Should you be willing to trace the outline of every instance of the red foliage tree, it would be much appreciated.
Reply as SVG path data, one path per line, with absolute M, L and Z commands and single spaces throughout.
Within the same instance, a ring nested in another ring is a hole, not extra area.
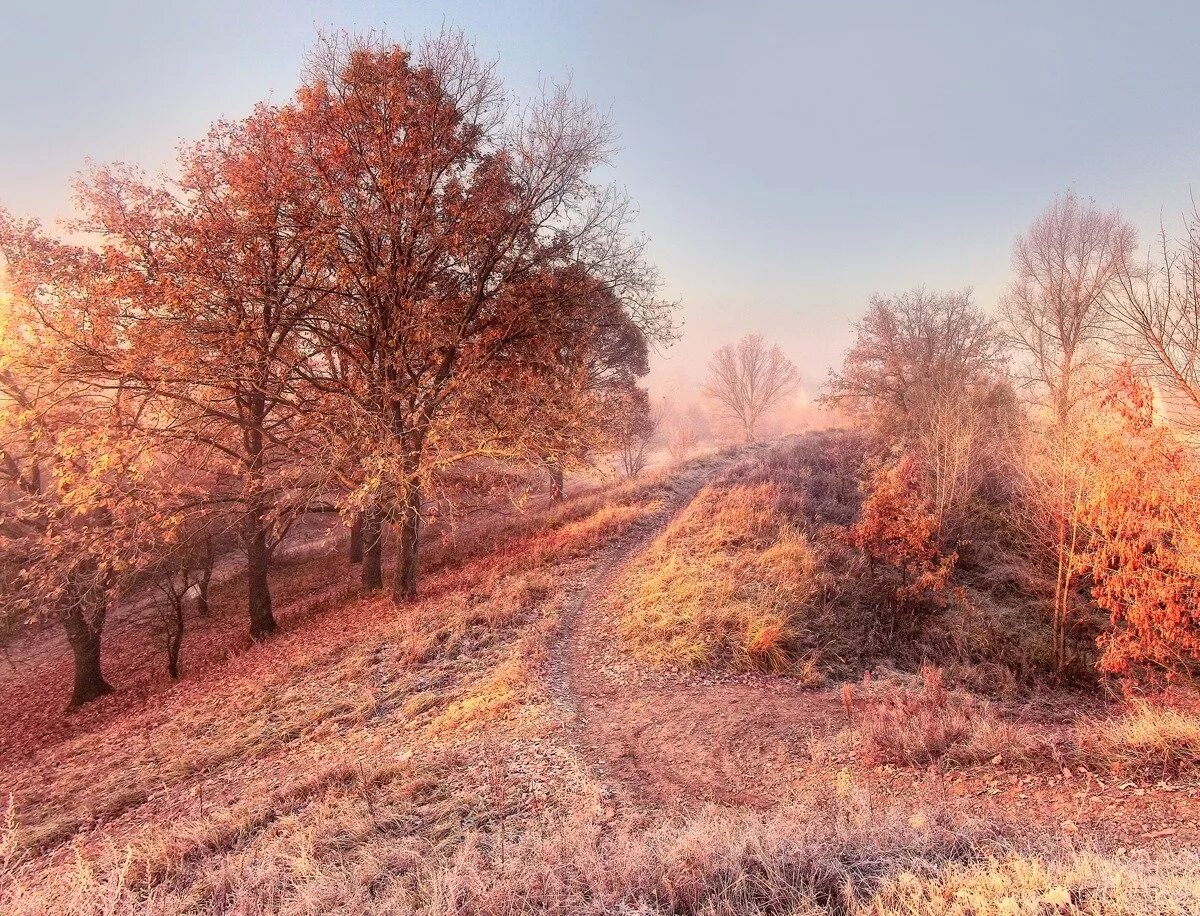
M 108 282 L 104 259 L 94 252 L 47 238 L 34 223 L 19 223 L 0 210 L 0 252 L 8 265 L 8 292 L 0 292 L 0 557 L 8 570 L 0 582 L 0 615 L 24 621 L 55 619 L 63 626 L 73 654 L 74 680 L 69 706 L 77 706 L 112 691 L 101 670 L 101 640 L 108 615 L 121 592 L 170 545 L 181 518 L 178 506 L 188 498 L 189 474 L 180 472 L 182 457 L 158 450 L 142 422 L 149 406 L 143 392 L 97 367 L 96 354 L 129 345 L 128 329 L 120 320 L 120 303 Z
M 1097 454 L 1092 486 L 1088 490 L 1083 516 L 1091 535 L 1085 560 L 1094 582 L 1092 593 L 1099 606 L 1110 614 L 1111 628 L 1101 636 L 1101 669 L 1126 675 L 1139 669 L 1173 673 L 1190 667 L 1200 656 L 1200 478 L 1191 453 L 1166 426 L 1156 423 L 1153 393 L 1149 386 L 1127 369 L 1120 374 L 1106 403 L 1115 411 L 1119 423 Z
M 307 79 L 283 115 L 308 163 L 329 239 L 328 271 L 336 287 L 313 331 L 328 356 L 312 380 L 338 402 L 333 444 L 364 514 L 364 586 L 381 588 L 381 526 L 386 522 L 398 531 L 393 597 L 403 600 L 416 594 L 420 536 L 431 487 L 457 463 L 485 458 L 521 458 L 529 454 L 529 430 L 513 422 L 519 415 L 501 409 L 562 337 L 564 295 L 591 297 L 593 283 L 601 283 L 639 327 L 652 334 L 663 325 L 655 273 L 642 260 L 642 245 L 625 232 L 632 212 L 621 195 L 595 184 L 591 173 L 606 160 L 612 139 L 607 121 L 562 89 L 549 94 L 510 119 L 491 67 L 479 61 L 461 36 L 450 34 L 426 43 L 417 52 L 369 40 L 328 41 L 314 56 Z M 546 279 L 567 276 L 574 265 L 585 281 L 570 289 Z

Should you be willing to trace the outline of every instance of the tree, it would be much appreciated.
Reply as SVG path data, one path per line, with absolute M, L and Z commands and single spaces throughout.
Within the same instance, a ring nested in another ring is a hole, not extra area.
M 563 291 L 543 281 L 575 264 L 617 298 L 635 323 L 653 336 L 668 326 L 654 271 L 643 262 L 641 243 L 626 232 L 632 212 L 624 197 L 592 183 L 592 172 L 606 160 L 612 141 L 608 123 L 561 88 L 532 103 L 516 119 L 507 119 L 492 68 L 479 62 L 461 35 L 443 35 L 422 45 L 417 54 L 376 40 L 328 40 L 314 56 L 305 83 L 283 113 L 314 178 L 311 194 L 322 210 L 334 293 L 314 329 L 329 358 L 312 380 L 337 402 L 334 445 L 355 488 L 353 499 L 364 512 L 364 585 L 381 585 L 381 524 L 399 529 L 392 594 L 397 601 L 415 595 L 423 504 L 438 475 L 460 461 L 521 455 L 529 438 L 494 409 L 532 365 L 520 355 L 528 347 L 545 354 Z
M 1142 265 L 1128 263 L 1120 273 L 1116 288 L 1109 291 L 1108 308 L 1113 317 L 1126 332 L 1127 351 L 1139 373 L 1152 384 L 1173 424 L 1194 436 L 1200 429 L 1200 211 L 1193 206 L 1192 212 L 1185 221 L 1182 236 L 1173 240 L 1162 229 L 1157 247 Z
M 1101 638 L 1101 667 L 1108 672 L 1127 674 L 1142 668 L 1172 674 L 1193 670 L 1200 653 L 1200 476 L 1188 448 L 1165 426 L 1155 420 L 1154 397 L 1150 386 L 1128 367 L 1119 373 L 1106 402 L 1117 421 L 1096 451 L 1091 485 L 1086 492 L 1082 515 L 1090 535 L 1084 561 L 1093 581 L 1092 595 L 1110 617 L 1110 629 Z
M 1135 243 L 1135 232 L 1116 210 L 1103 212 L 1069 192 L 1056 198 L 1013 247 L 1013 267 L 1015 276 L 1001 302 L 1007 336 L 1024 355 L 1028 381 L 1044 392 L 1055 422 L 1065 429 L 1076 407 L 1094 387 L 1099 354 L 1097 348 L 1107 337 L 1109 318 L 1104 305 L 1126 271 Z
M 764 415 L 799 388 L 800 382 L 799 372 L 778 346 L 768 346 L 761 334 L 751 334 L 742 338 L 736 346 L 726 345 L 716 351 L 710 361 L 707 378 L 702 388 L 704 395 L 711 400 L 721 415 L 739 426 L 746 442 L 753 442 L 760 422 Z
M 1004 347 L 994 322 L 976 309 L 970 290 L 941 294 L 918 289 L 892 297 L 874 296 L 864 318 L 854 325 L 855 339 L 844 358 L 841 372 L 831 372 L 824 401 L 869 422 L 887 437 L 902 438 L 913 431 L 934 394 L 992 384 L 1004 367 Z
M 0 250 L 7 265 L 9 293 L 0 302 L 0 551 L 19 571 L 5 581 L 3 612 L 23 620 L 54 618 L 62 624 L 73 653 L 74 679 L 69 705 L 74 708 L 112 691 L 101 669 L 101 639 L 112 604 L 173 538 L 180 516 L 177 506 L 191 498 L 187 469 L 157 449 L 141 423 L 148 406 L 141 391 L 97 369 L 94 354 L 129 344 L 128 330 L 119 319 L 121 303 L 108 283 L 103 259 L 94 252 L 47 238 L 35 223 L 20 223 L 0 210 Z
M 97 170 L 79 187 L 85 214 L 81 227 L 98 235 L 106 254 L 106 269 L 126 294 L 124 321 L 137 328 L 130 345 L 101 354 L 107 372 L 140 386 L 157 404 L 153 418 L 157 438 L 192 449 L 212 476 L 213 497 L 232 515 L 247 557 L 249 627 L 251 638 L 261 638 L 276 630 L 268 578 L 274 552 L 297 514 L 328 484 L 310 424 L 312 393 L 303 387 L 301 369 L 309 357 L 305 324 L 327 291 L 319 273 L 324 245 L 304 163 L 274 110 L 262 106 L 246 121 L 216 124 L 204 140 L 181 150 L 179 182 L 151 186 L 126 166 Z
M 874 296 L 865 317 L 855 325 L 855 339 L 845 357 L 841 371 L 831 373 L 824 402 L 844 410 L 869 426 L 886 441 L 915 454 L 924 473 L 928 476 L 927 491 L 931 496 L 940 532 L 955 528 L 973 494 L 992 464 L 988 446 L 1006 425 L 1010 412 L 1003 343 L 994 322 L 976 309 L 969 290 L 944 294 L 919 289 L 892 297 Z
M 648 373 L 648 342 L 641 328 L 630 318 L 620 301 L 603 284 L 588 279 L 576 265 L 547 281 L 564 287 L 553 319 L 558 328 L 550 339 L 552 350 L 543 356 L 528 354 L 523 358 L 534 361 L 518 400 L 505 413 L 529 439 L 532 458 L 550 470 L 553 502 L 563 498 L 563 471 L 568 467 L 584 468 L 594 455 L 611 452 L 622 444 L 624 414 L 630 398 L 636 398 L 637 381 Z
M 1087 488 L 1086 431 L 1092 418 L 1079 416 L 1081 404 L 1094 395 L 1102 362 L 1100 349 L 1111 324 L 1105 305 L 1108 296 L 1117 288 L 1135 244 L 1135 232 L 1116 210 L 1104 212 L 1068 193 L 1057 198 L 1014 245 L 1013 262 L 1015 277 L 1001 302 L 1007 335 L 1021 355 L 1027 382 L 1044 398 L 1049 414 L 1025 449 L 1025 510 L 1020 513 L 1055 564 L 1052 627 L 1055 664 L 1061 673 L 1069 662 L 1067 638 L 1075 610 L 1085 533 L 1081 528 L 1083 502 Z
M 682 464 L 689 458 L 699 444 L 699 436 L 694 426 L 685 419 L 678 419 L 672 426 L 667 443 L 667 451 L 672 462 L 676 464 Z
M 626 392 L 622 400 L 621 412 L 617 420 L 618 454 L 621 469 L 627 478 L 637 477 L 649 465 L 650 447 L 657 435 L 661 420 L 661 411 L 651 406 L 646 392 L 638 387 Z
M 1016 497 L 1007 508 L 1009 517 L 1035 565 L 1048 565 L 1051 576 L 1049 590 L 1053 661 L 1056 670 L 1062 674 L 1071 665 L 1070 636 L 1082 610 L 1081 577 L 1085 571 L 1088 531 L 1084 518 L 1088 490 L 1095 470 L 1092 456 L 1096 441 L 1102 434 L 1095 411 L 1081 412 L 1069 420 L 1069 434 L 1046 435 L 1045 427 L 1028 423 L 1020 430 L 1013 467 Z

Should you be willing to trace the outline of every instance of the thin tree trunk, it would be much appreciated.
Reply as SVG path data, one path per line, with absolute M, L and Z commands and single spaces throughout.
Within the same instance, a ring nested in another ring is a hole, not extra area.
M 197 583 L 196 611 L 199 616 L 207 617 L 210 613 L 209 591 L 215 560 L 211 539 L 206 539 L 205 546 L 204 558 Z
M 394 573 L 393 594 L 394 601 L 402 601 L 414 598 L 417 593 L 417 582 L 421 517 L 421 494 L 419 482 L 408 484 L 405 502 L 399 523 L 400 527 L 397 560 Z
M 370 593 L 381 590 L 383 586 L 382 555 L 383 527 L 381 518 L 377 508 L 371 507 L 361 513 L 361 524 L 363 555 L 361 570 L 362 591 Z
M 564 475 L 561 465 L 554 464 L 549 469 L 551 484 L 551 502 L 561 502 L 564 497 Z
M 180 668 L 179 661 L 184 635 L 184 597 L 186 591 L 181 593 L 172 602 L 173 619 L 169 622 L 167 652 L 167 671 L 172 680 L 178 680 L 180 675 Z
M 350 528 L 349 559 L 351 564 L 363 563 L 363 512 L 355 512 Z
M 247 554 L 250 625 L 251 639 L 262 639 L 279 629 L 272 610 L 272 601 L 269 586 L 269 572 L 270 558 L 265 527 L 261 522 L 261 517 L 256 515 L 251 518 L 245 540 Z
M 103 677 L 101 669 L 101 635 L 105 614 L 100 610 L 89 622 L 79 608 L 73 608 L 62 617 L 67 637 L 73 653 L 74 665 L 74 683 L 68 709 L 74 709 L 88 702 L 113 691 L 111 686 Z

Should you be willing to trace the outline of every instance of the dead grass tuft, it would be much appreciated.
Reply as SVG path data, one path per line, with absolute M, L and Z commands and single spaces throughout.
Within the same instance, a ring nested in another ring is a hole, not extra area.
M 999 756 L 1008 761 L 1029 757 L 1036 751 L 1037 741 L 1019 727 L 996 716 L 988 704 L 964 694 L 946 690 L 941 670 L 929 665 L 922 667 L 920 687 L 884 687 L 864 696 L 855 712 L 861 748 L 868 762 L 928 766 L 942 762 L 966 765 L 983 762 Z
M 1127 714 L 1114 717 L 1086 720 L 1079 725 L 1077 733 L 1080 750 L 1086 759 L 1119 770 L 1155 770 L 1171 775 L 1200 766 L 1200 715 L 1158 706 L 1138 700 Z

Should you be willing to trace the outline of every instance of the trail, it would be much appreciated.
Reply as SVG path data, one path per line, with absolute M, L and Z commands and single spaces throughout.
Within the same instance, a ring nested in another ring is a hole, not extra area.
M 943 775 L 920 767 L 872 766 L 860 760 L 848 737 L 846 717 L 837 687 L 806 688 L 783 676 L 656 670 L 631 658 L 623 649 L 617 623 L 621 611 L 612 590 L 624 570 L 641 559 L 653 540 L 681 514 L 705 485 L 754 452 L 744 451 L 694 466 L 672 481 L 662 507 L 630 536 L 605 549 L 565 615 L 550 658 L 549 685 L 552 699 L 567 713 L 567 741 L 598 782 L 610 818 L 622 812 L 661 816 L 662 812 L 712 804 L 756 811 L 784 805 L 787 810 L 815 812 L 829 807 L 839 771 L 847 770 L 873 810 L 896 810 L 907 816 L 945 809 L 1015 835 L 1075 834 L 1114 848 L 1169 842 L 1195 842 L 1200 836 L 1196 805 L 1200 782 L 1110 778 L 1053 757 L 1026 761 L 1000 759 Z
M 753 455 L 744 451 L 696 468 L 675 479 L 661 509 L 629 538 L 609 548 L 599 559 L 595 573 L 566 613 L 550 662 L 550 693 L 570 712 L 573 743 L 605 787 L 615 793 L 619 803 L 678 805 L 714 803 L 761 809 L 810 795 L 814 780 L 805 776 L 812 757 L 808 744 L 836 733 L 844 720 L 833 692 L 807 690 L 783 677 L 653 670 L 627 657 L 622 651 L 611 590 L 623 570 L 641 556 L 654 540 L 687 507 L 700 490 L 734 464 Z

